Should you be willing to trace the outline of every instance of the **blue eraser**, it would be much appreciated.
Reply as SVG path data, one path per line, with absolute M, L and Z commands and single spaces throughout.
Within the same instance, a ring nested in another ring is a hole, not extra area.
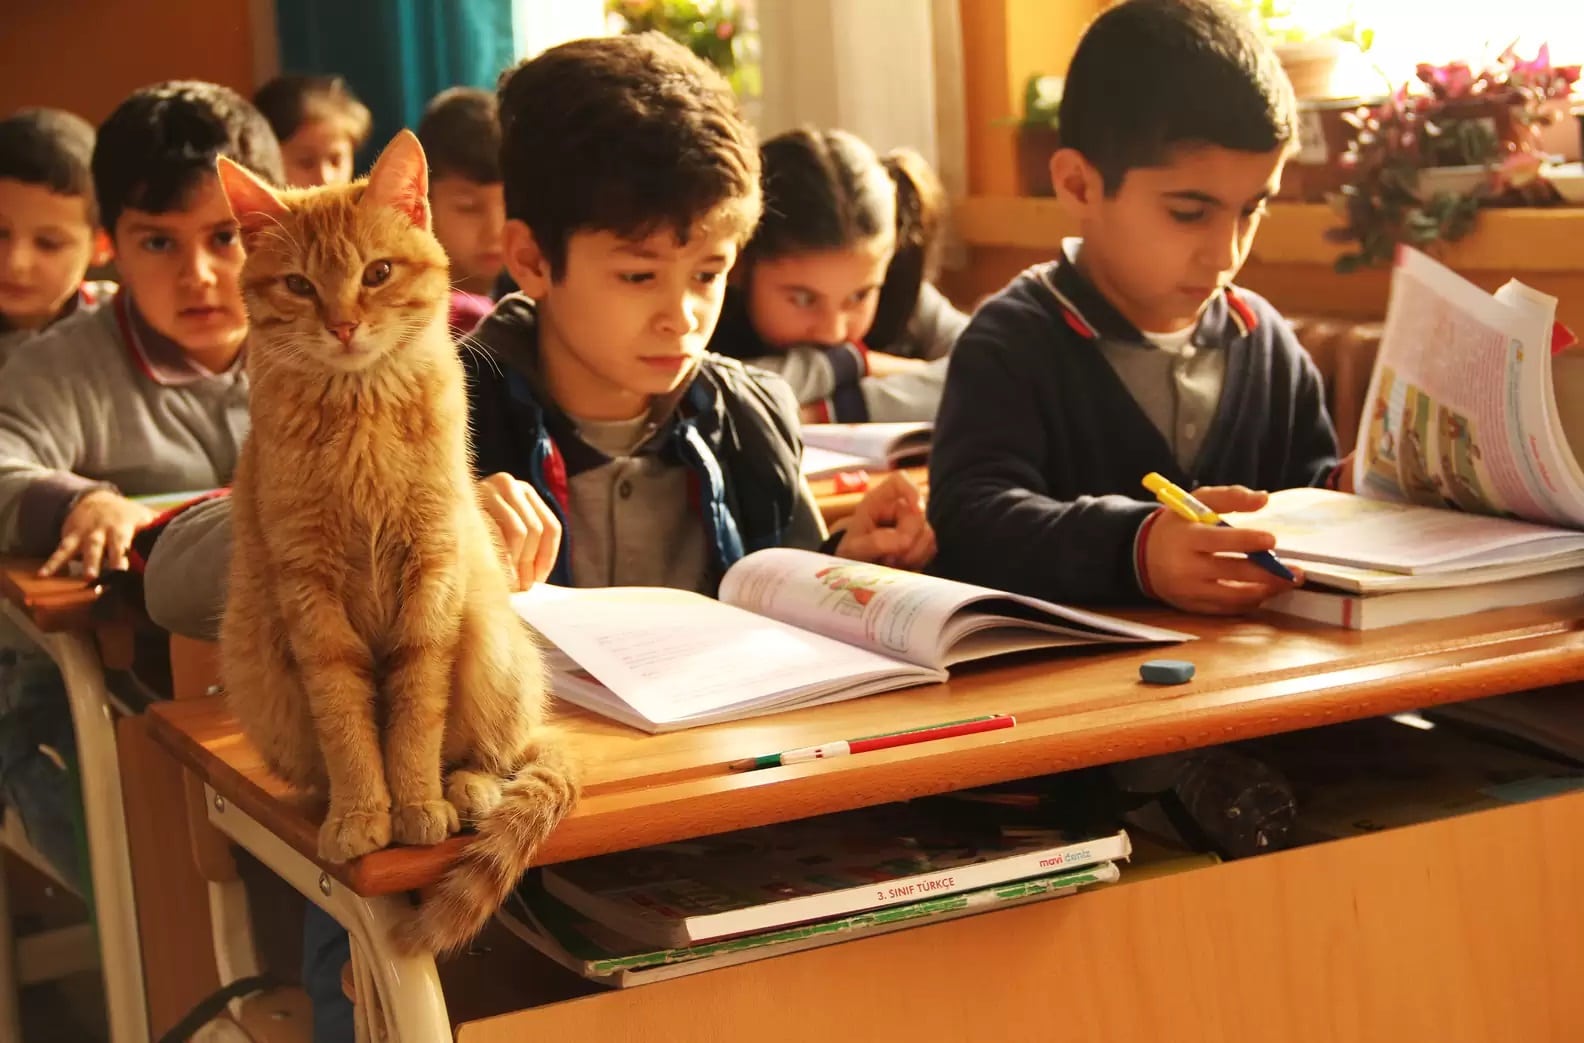
M 1139 671 L 1142 681 L 1154 684 L 1180 684 L 1191 680 L 1195 673 L 1195 667 L 1192 662 L 1180 660 L 1158 659 L 1148 661 L 1142 664 Z

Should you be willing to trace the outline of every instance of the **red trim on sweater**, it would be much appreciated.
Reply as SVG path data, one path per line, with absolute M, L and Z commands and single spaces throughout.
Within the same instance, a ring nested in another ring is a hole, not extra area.
M 142 347 L 132 323 L 129 311 L 131 299 L 127 293 L 117 293 L 113 304 L 116 321 L 125 347 L 139 371 L 149 380 L 157 384 L 163 384 L 155 374 L 148 358 Z
M 1164 508 L 1158 508 L 1142 522 L 1134 543 L 1135 557 L 1134 563 L 1136 575 L 1142 593 L 1149 599 L 1159 600 L 1149 580 L 1146 564 L 1146 551 L 1148 539 L 1154 525 L 1164 512 Z

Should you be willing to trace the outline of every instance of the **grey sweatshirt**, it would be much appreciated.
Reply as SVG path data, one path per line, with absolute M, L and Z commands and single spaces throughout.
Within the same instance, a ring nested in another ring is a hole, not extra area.
M 74 315 L 19 346 L 0 375 L 0 552 L 46 555 L 55 548 L 69 507 L 88 489 L 109 487 L 131 496 L 213 488 L 230 482 L 247 425 L 247 376 L 240 360 L 225 374 L 211 374 L 192 363 L 179 348 L 143 325 L 124 297 L 93 312 Z

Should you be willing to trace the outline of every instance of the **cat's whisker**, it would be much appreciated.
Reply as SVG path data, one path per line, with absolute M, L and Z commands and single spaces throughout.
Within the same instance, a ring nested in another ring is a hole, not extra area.
M 498 358 L 481 341 L 469 334 L 463 334 L 455 338 L 458 347 L 464 352 L 473 357 L 483 360 L 497 376 L 504 377 L 505 373 Z
M 292 232 L 278 216 L 271 214 L 262 214 L 274 224 L 275 228 L 267 230 L 269 234 L 284 240 L 296 254 L 301 255 L 304 251 Z

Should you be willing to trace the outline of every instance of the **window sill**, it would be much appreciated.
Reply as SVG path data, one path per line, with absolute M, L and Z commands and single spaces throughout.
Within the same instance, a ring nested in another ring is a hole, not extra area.
M 1460 271 L 1543 272 L 1577 272 L 1584 254 L 1584 207 L 1490 209 L 1481 213 L 1474 232 L 1437 255 L 1447 264 Z M 1052 252 L 1062 237 L 1078 233 L 1055 199 L 1005 196 L 980 196 L 958 199 L 953 208 L 953 226 L 967 246 L 1040 249 Z M 1274 203 L 1261 227 L 1250 260 L 1261 265 L 1330 265 L 1342 248 L 1325 240 L 1324 233 L 1338 223 L 1338 218 L 1323 204 Z

